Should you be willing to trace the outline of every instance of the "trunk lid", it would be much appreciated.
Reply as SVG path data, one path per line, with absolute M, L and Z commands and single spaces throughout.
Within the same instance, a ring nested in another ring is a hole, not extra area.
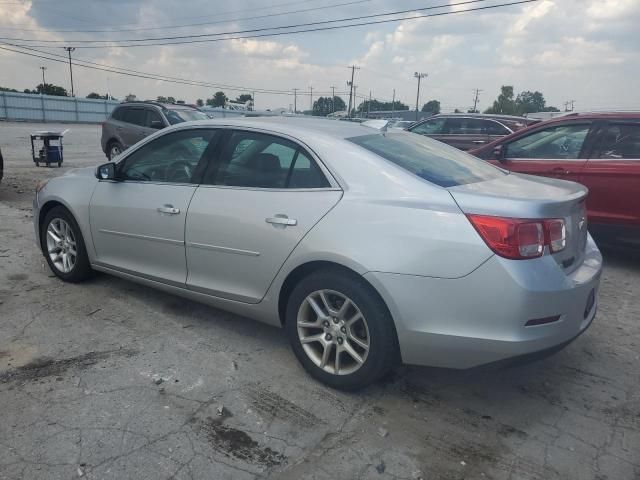
M 582 262 L 586 245 L 587 233 L 587 222 L 585 201 L 588 193 L 587 188 L 574 182 L 511 173 L 502 177 L 487 181 L 468 184 L 447 188 L 462 211 L 466 214 L 476 214 L 525 219 L 542 219 L 561 218 L 565 220 L 566 234 L 566 248 L 552 256 L 562 268 L 569 272 L 578 267 Z

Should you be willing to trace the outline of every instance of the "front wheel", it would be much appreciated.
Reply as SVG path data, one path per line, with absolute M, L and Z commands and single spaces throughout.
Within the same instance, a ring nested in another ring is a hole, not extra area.
M 107 154 L 109 161 L 113 161 L 115 157 L 122 153 L 123 149 L 122 145 L 118 142 L 117 141 L 113 141 L 109 146 Z
M 326 270 L 317 272 L 303 279 L 295 288 L 289 298 L 286 314 L 286 329 L 295 355 L 307 371 L 315 378 L 332 387 L 345 390 L 356 390 L 374 382 L 398 362 L 396 333 L 392 319 L 384 303 L 368 283 L 355 274 L 334 270 Z
M 43 253 L 50 268 L 56 276 L 67 282 L 81 282 L 90 276 L 92 271 L 90 265 L 83 238 L 80 229 L 72 215 L 63 207 L 58 206 L 48 212 L 41 226 L 41 244 Z

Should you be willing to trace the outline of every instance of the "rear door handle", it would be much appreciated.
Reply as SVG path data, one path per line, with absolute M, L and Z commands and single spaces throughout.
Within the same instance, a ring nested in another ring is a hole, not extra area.
M 265 219 L 266 222 L 272 224 L 276 225 L 291 226 L 297 226 L 297 219 L 292 219 L 287 216 L 283 214 L 277 214 L 273 217 L 269 217 Z
M 166 205 L 157 208 L 158 212 L 166 214 L 175 215 L 180 213 L 180 209 L 173 207 L 172 205 L 166 204 Z

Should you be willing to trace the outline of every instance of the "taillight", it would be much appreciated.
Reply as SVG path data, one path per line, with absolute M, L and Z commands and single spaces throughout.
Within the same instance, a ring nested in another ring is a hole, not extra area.
M 547 241 L 549 245 L 551 252 L 556 252 L 560 251 L 564 249 L 566 245 L 566 229 L 564 221 L 565 220 L 559 219 L 546 220 L 547 232 Z
M 542 256 L 544 252 L 544 247 L 548 245 L 553 253 L 564 249 L 566 242 L 566 231 L 563 219 L 521 219 L 469 214 L 468 218 L 485 242 L 496 254 L 509 259 L 528 259 Z

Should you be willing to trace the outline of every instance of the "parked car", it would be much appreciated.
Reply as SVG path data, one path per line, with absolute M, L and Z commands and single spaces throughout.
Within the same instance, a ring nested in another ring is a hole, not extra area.
M 132 145 L 159 129 L 182 122 L 208 119 L 206 115 L 193 106 L 182 104 L 165 104 L 147 101 L 143 102 L 136 101 L 134 102 L 125 102 L 117 106 L 102 126 L 101 146 L 108 159 L 111 160 Z
M 34 221 L 37 241 L 53 273 L 66 282 L 84 281 L 95 269 L 285 328 L 297 359 L 316 378 L 336 388 L 353 389 L 369 384 L 398 362 L 445 367 L 464 368 L 558 349 L 586 330 L 595 316 L 602 257 L 584 227 L 586 188 L 576 183 L 511 174 L 442 143 L 403 131 L 385 132 L 354 123 L 276 118 L 210 120 L 172 126 L 145 139 L 113 161 L 95 168 L 78 169 L 39 185 L 34 202 Z
M 478 114 L 439 114 L 414 124 L 406 129 L 412 132 L 427 136 L 462 150 L 469 150 L 493 141 L 539 121 L 521 117 L 513 116 Z
M 600 113 L 596 114 L 578 114 L 553 119 L 518 132 L 470 153 L 509 170 L 517 172 L 576 181 L 588 187 L 587 213 L 591 232 L 599 239 L 640 246 L 640 113 Z

